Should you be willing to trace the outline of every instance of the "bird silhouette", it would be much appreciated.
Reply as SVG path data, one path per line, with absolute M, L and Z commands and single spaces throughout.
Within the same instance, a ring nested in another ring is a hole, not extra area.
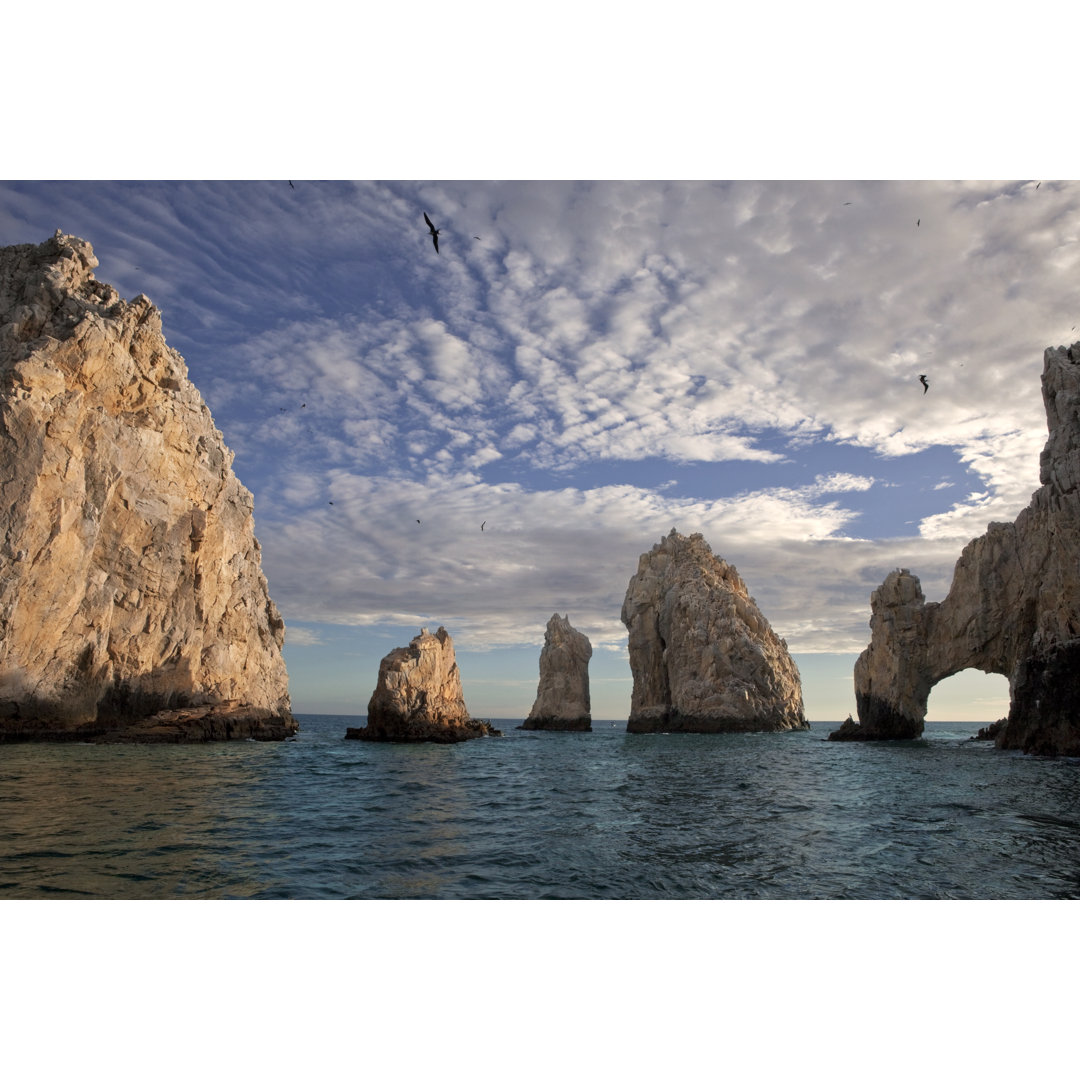
M 1036 186 L 1036 190 L 1038 190 L 1041 185 L 1041 182 L 1038 182 Z
M 291 180 L 288 181 L 288 182 L 291 189 L 295 190 L 294 186 Z
M 419 524 L 421 523 L 420 519 L 416 519 L 417 523 Z
M 921 223 L 921 218 L 919 219 L 917 219 L 917 227 L 919 227 Z
M 481 525 L 481 531 L 483 531 L 486 523 L 486 518 L 485 520 Z
M 441 230 L 435 228 L 425 211 L 423 217 L 429 228 L 430 235 L 431 235 L 436 253 L 439 253 L 438 236 Z
M 918 377 L 920 381 L 924 387 L 924 394 L 926 393 L 929 387 L 926 375 L 923 374 Z

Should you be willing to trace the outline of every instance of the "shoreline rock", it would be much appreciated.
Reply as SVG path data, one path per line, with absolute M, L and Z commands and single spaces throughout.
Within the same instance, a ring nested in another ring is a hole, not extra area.
M 284 622 L 269 595 L 253 524 L 253 498 L 231 470 L 233 458 L 197 389 L 191 384 L 183 358 L 163 339 L 160 312 L 144 294 L 128 302 L 91 273 L 98 263 L 89 242 L 59 232 L 44 243 L 0 248 L 0 482 L 5 494 L 0 517 L 0 733 L 11 739 L 135 739 L 284 738 L 299 729 L 291 710 L 283 656 Z
M 634 681 L 628 733 L 685 732 L 703 733 L 808 730 L 803 710 L 800 675 L 784 641 L 773 632 L 734 567 L 714 555 L 700 533 L 685 538 L 673 530 L 639 560 L 638 572 L 629 582 L 621 617 L 629 632 L 630 662 Z
M 536 699 L 525 722 L 520 726 L 519 730 L 592 731 L 588 667 L 592 648 L 587 636 L 571 626 L 568 616 L 562 617 L 555 613 L 548 622 L 539 661 L 540 675 Z
M 1010 684 L 1010 710 L 1005 723 L 995 727 L 995 746 L 1039 755 L 1080 755 L 1080 345 L 1045 349 L 1042 388 L 1049 434 L 1040 458 L 1040 486 L 1013 523 L 992 523 L 984 534 L 967 543 L 957 561 L 948 595 L 939 603 L 926 603 L 917 577 L 905 569 L 894 570 L 871 596 L 871 642 L 856 661 L 854 673 L 858 723 L 830 732 L 829 740 L 915 738 L 922 734 L 929 694 L 934 684 L 967 667 L 1007 676 Z
M 443 626 L 433 636 L 424 627 L 408 646 L 395 649 L 381 660 L 376 688 L 369 701 L 366 727 L 348 728 L 344 738 L 390 742 L 457 742 L 487 735 L 501 736 L 502 732 L 486 721 L 471 718 L 466 708 L 452 639 Z

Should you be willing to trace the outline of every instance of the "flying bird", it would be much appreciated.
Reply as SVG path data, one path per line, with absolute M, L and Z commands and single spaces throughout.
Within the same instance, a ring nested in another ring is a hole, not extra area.
M 917 219 L 917 227 L 919 227 L 921 223 L 921 218 Z
M 417 523 L 419 524 L 421 523 L 420 519 L 416 519 Z
M 483 531 L 486 523 L 486 518 L 485 520 L 481 525 L 481 531 Z
M 1041 185 L 1041 182 L 1038 182 L 1036 186 L 1036 190 L 1038 190 Z
M 924 394 L 926 393 L 929 387 L 926 375 L 923 374 L 918 377 L 920 381 L 924 387 Z
M 291 180 L 288 181 L 288 182 L 291 189 L 295 190 L 294 186 Z
M 843 205 L 847 206 L 848 205 L 852 205 L 852 204 L 849 200 L 847 203 L 846 201 Z
M 424 219 L 429 228 L 429 231 L 437 254 L 439 251 L 438 240 L 438 236 L 441 230 L 435 228 L 428 215 L 424 211 Z

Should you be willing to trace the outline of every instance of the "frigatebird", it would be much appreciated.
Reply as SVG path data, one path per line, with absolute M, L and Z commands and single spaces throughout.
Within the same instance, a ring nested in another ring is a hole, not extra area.
M 919 376 L 920 381 L 924 387 L 924 394 L 928 391 L 929 385 L 925 374 Z
M 428 215 L 424 212 L 424 219 L 429 228 L 430 234 L 437 254 L 439 250 L 438 243 L 438 236 L 441 230 L 435 228 Z

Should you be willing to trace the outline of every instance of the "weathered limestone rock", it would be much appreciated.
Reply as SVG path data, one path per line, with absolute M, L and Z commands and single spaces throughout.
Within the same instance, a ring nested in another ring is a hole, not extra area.
M 231 472 L 232 457 L 178 354 L 163 340 L 160 313 L 144 294 L 127 303 L 91 273 L 98 263 L 88 242 L 58 233 L 44 244 L 0 248 L 0 738 L 150 739 L 282 738 L 295 732 L 282 653 L 284 624 L 268 593 L 252 522 L 252 497 Z
M 345 739 L 413 742 L 418 741 L 455 742 L 487 735 L 501 735 L 500 731 L 485 721 L 472 719 L 466 709 L 452 638 L 442 626 L 433 636 L 424 628 L 407 646 L 393 650 L 381 661 L 377 685 L 369 702 L 366 728 L 347 728 Z
M 562 617 L 555 613 L 548 622 L 539 662 L 540 674 L 537 696 L 527 719 L 520 728 L 530 730 L 591 731 L 591 713 L 588 666 L 592 653 L 592 648 L 587 636 L 572 627 L 567 616 Z
M 1050 435 L 1040 459 L 1040 487 L 1013 524 L 994 523 L 962 550 L 947 597 L 941 603 L 925 603 L 917 578 L 906 570 L 894 571 L 871 597 L 871 642 L 855 664 L 855 684 L 859 721 L 830 733 L 830 739 L 914 738 L 922 733 L 929 691 L 937 682 L 967 667 L 1005 675 L 1010 681 L 1010 712 L 995 738 L 996 746 L 1046 754 L 1080 755 L 1080 345 L 1045 350 L 1042 388 Z
M 714 555 L 700 534 L 683 537 L 674 530 L 639 561 L 638 574 L 630 580 L 621 616 L 629 631 L 629 653 L 634 682 L 628 732 L 721 732 L 776 731 L 809 728 L 803 713 L 800 676 L 783 640 L 773 632 L 734 567 Z

